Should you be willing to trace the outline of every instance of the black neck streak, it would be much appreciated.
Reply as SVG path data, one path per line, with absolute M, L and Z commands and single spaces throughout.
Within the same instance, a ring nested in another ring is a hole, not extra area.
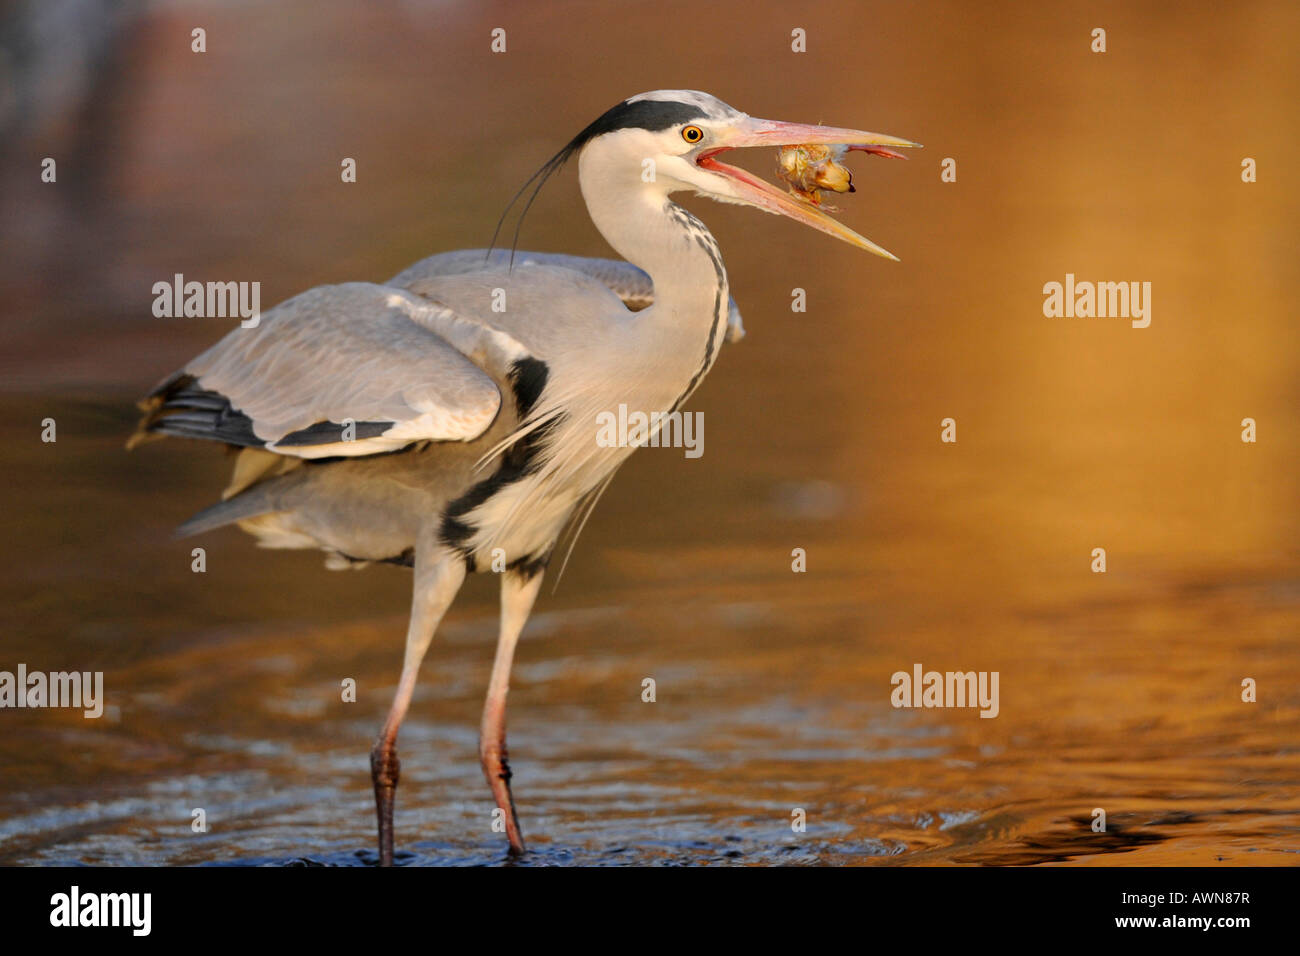
M 719 248 L 711 234 L 700 220 L 688 211 L 674 203 L 669 202 L 664 206 L 668 216 L 681 226 L 688 241 L 694 241 L 707 256 L 714 269 L 716 280 L 712 319 L 701 362 L 686 388 L 673 404 L 671 411 L 678 411 L 714 363 L 718 328 L 724 317 L 726 306 L 725 292 L 727 283 Z

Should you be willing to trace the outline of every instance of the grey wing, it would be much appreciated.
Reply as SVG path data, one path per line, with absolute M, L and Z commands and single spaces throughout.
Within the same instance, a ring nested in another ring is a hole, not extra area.
M 586 275 L 602 283 L 617 295 L 630 310 L 638 311 L 654 303 L 653 281 L 646 272 L 626 261 L 524 251 L 514 253 L 515 265 L 532 264 L 566 268 Z M 409 288 L 412 283 L 435 277 L 481 271 L 486 266 L 503 266 L 510 262 L 510 251 L 503 249 L 488 250 L 476 249 L 441 253 L 421 260 L 384 283 L 399 288 Z M 730 298 L 726 341 L 733 343 L 741 340 L 745 334 L 742 319 L 734 298 Z
M 146 412 L 137 438 L 153 434 L 205 438 L 301 458 L 368 455 L 396 450 L 418 441 L 470 441 L 485 432 L 497 415 L 503 398 L 497 382 L 504 381 L 513 363 L 527 355 L 522 346 L 508 335 L 459 318 L 447 309 L 395 288 L 367 283 L 351 283 L 308 290 L 264 314 L 256 327 L 237 329 L 164 382 L 142 404 Z M 467 358 L 474 354 L 483 367 Z

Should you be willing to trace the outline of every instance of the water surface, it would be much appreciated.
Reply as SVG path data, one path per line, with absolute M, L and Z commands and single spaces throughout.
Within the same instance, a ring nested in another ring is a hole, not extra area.
M 997 14 L 954 4 L 827 5 L 807 59 L 785 54 L 786 5 L 629 4 L 616 32 L 580 4 L 545 13 L 493 6 L 303 3 L 297 21 L 246 3 L 204 9 L 221 54 L 198 59 L 181 44 L 192 15 L 156 11 L 125 32 L 124 56 L 92 94 L 91 121 L 39 129 L 3 158 L 7 199 L 0 435 L 6 482 L 0 557 L 1 668 L 103 670 L 109 709 L 97 722 L 63 711 L 0 711 L 0 863 L 365 864 L 375 859 L 368 751 L 399 676 L 410 575 L 400 568 L 326 573 L 317 554 L 262 551 L 233 529 L 178 543 L 170 530 L 219 494 L 229 464 L 220 449 L 169 441 L 125 454 L 134 398 L 224 332 L 229 322 L 152 319 L 150 284 L 172 276 L 261 280 L 266 305 L 320 282 L 384 278 L 431 251 L 482 244 L 515 185 L 600 110 L 640 88 L 705 88 L 757 115 L 878 128 L 928 144 L 909 164 L 863 160 L 844 219 L 903 257 L 892 265 L 752 211 L 684 199 L 717 235 L 750 336 L 725 352 L 690 407 L 705 413 L 705 455 L 647 449 L 624 468 L 587 529 L 557 594 L 544 597 L 519 649 L 510 702 L 510 749 L 529 864 L 1295 864 L 1300 846 L 1299 340 L 1294 318 L 1296 182 L 1282 173 L 1295 138 L 1294 6 L 1107 11 L 1112 53 L 1088 53 L 1089 4 L 1051 13 L 1028 3 Z M 477 759 L 476 728 L 495 638 L 495 581 L 481 576 L 467 587 L 432 647 L 400 744 L 397 844 L 406 864 L 490 864 L 505 860 Z M 1065 276 L 1153 282 L 1153 324 L 1043 318 L 1041 286 Z M 889 676 L 913 667 L 999 672 L 1001 712 L 893 709 Z M 524 231 L 524 246 L 602 256 L 570 172 L 549 184 Z M 69 149 L 65 192 L 37 191 L 29 170 L 53 147 Z M 489 62 L 483 37 L 507 12 L 513 53 Z M 356 188 L 337 183 L 338 157 L 360 156 Z M 1240 183 L 1241 156 L 1259 157 L 1260 182 Z M 958 158 L 958 183 L 938 180 L 942 157 Z M 958 443 L 939 442 L 940 420 L 957 419 Z M 1260 423 L 1256 445 L 1238 440 L 1245 416 Z M 808 290 L 809 312 L 790 313 L 792 288 Z M 193 545 L 207 548 L 207 573 L 190 572 Z M 57 419 L 58 443 L 38 441 L 45 417 Z M 1107 548 L 1107 573 L 1089 571 L 1094 547 Z M 1241 702 L 1242 679 L 1258 681 L 1258 702 Z M 807 573 L 791 572 L 793 549 L 806 550 Z M 191 831 L 193 809 L 206 810 L 208 832 Z

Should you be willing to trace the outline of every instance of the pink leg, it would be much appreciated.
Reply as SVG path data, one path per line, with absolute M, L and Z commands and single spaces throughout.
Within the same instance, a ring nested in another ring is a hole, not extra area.
M 502 581 L 500 634 L 482 718 L 480 737 L 480 759 L 497 807 L 503 810 L 510 855 L 521 855 L 525 848 L 518 822 L 510 785 L 511 776 L 506 743 L 506 700 L 515 646 L 540 589 L 543 574 L 539 572 L 526 579 L 513 572 L 506 572 Z
M 412 608 L 408 630 L 404 662 L 397 692 L 382 730 L 371 751 L 371 766 L 377 813 L 380 866 L 391 866 L 393 861 L 393 818 L 395 793 L 400 775 L 400 764 L 396 751 L 396 740 L 401 723 L 408 709 L 417 679 L 419 667 L 441 618 L 452 602 L 465 577 L 465 565 L 457 558 L 439 554 L 436 564 L 423 565 L 417 557 Z

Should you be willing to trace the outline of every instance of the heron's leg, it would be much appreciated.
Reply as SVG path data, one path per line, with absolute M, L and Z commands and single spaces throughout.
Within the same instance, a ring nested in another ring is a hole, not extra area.
M 430 563 L 422 563 L 417 555 L 414 578 L 412 606 L 406 642 L 404 661 L 397 692 L 382 730 L 372 749 L 370 759 L 377 811 L 380 866 L 391 866 L 393 859 L 393 817 L 395 792 L 400 774 L 400 764 L 396 752 L 396 737 L 411 700 L 421 663 L 440 620 L 450 605 L 464 580 L 466 572 L 464 563 L 458 558 L 441 553 Z
M 502 579 L 500 633 L 482 718 L 480 737 L 480 753 L 481 763 L 496 804 L 504 813 L 510 855 L 523 854 L 524 847 L 510 786 L 511 775 L 506 744 L 506 700 L 515 646 L 540 589 L 543 574 L 539 571 L 528 576 L 509 570 Z

